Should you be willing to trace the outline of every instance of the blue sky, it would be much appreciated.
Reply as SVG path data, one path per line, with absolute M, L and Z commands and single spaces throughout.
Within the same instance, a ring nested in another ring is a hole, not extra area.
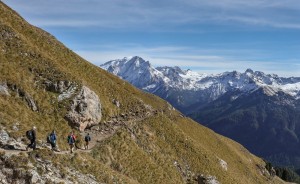
M 235 70 L 242 72 L 249 68 L 267 73 L 275 73 L 281 76 L 300 76 L 300 0 L 290 0 L 204 0 L 53 0 L 49 1 L 33 0 L 28 1 L 4 0 L 4 2 L 15 10 L 30 23 L 44 29 L 52 34 L 67 46 L 92 63 L 99 65 L 109 60 L 137 55 L 142 57 L 156 66 L 179 66 L 183 68 L 206 73 L 216 73 Z

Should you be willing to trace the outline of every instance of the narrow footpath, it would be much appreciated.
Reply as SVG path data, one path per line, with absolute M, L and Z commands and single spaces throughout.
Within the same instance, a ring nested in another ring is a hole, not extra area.
M 114 135 L 118 129 L 122 127 L 126 127 L 129 131 L 130 130 L 129 126 L 137 122 L 142 121 L 147 118 L 153 115 L 152 113 L 151 113 L 144 117 L 142 117 L 134 118 L 130 120 L 124 121 L 120 121 L 112 122 L 108 124 L 103 124 L 90 128 L 92 129 L 87 129 L 79 134 L 82 138 L 82 140 L 84 140 L 84 136 L 88 133 L 90 134 L 91 138 L 91 140 L 89 144 L 89 149 L 87 150 L 76 145 L 74 153 L 79 152 L 91 152 L 94 147 L 100 142 Z M 17 155 L 21 153 L 27 153 L 33 151 L 30 148 L 27 152 L 26 149 L 26 145 L 23 144 L 21 149 L 11 149 L 3 147 L 0 147 L 0 152 L 4 152 L 6 156 Z M 64 150 L 60 151 L 54 151 L 54 154 L 61 154 L 59 155 L 66 154 L 70 154 L 70 150 Z M 51 149 L 50 144 L 47 143 L 47 147 L 37 147 L 37 149 Z

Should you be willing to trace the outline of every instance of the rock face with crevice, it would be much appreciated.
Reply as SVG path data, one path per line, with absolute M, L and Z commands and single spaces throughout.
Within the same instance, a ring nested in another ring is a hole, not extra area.
M 72 126 L 77 128 L 81 131 L 84 131 L 85 128 L 88 128 L 99 123 L 101 121 L 102 115 L 102 109 L 100 100 L 96 93 L 84 85 L 78 95 L 77 94 L 73 100 L 72 100 L 70 109 L 66 115 L 65 117 L 69 122 Z
M 46 90 L 49 91 L 56 93 L 59 93 L 58 100 L 58 101 L 62 101 L 66 99 L 71 98 L 76 92 L 78 85 L 74 82 L 73 82 L 66 80 L 62 80 L 54 82 L 47 80 L 44 83 Z

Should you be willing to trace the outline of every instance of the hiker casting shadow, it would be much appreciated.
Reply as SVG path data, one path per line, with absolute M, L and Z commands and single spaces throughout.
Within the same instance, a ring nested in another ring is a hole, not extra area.
M 29 148 L 32 148 L 34 151 L 36 148 L 36 128 L 35 126 L 31 129 L 33 130 L 28 130 L 26 133 L 27 138 L 30 140 L 30 144 L 26 147 L 26 151 L 28 151 Z

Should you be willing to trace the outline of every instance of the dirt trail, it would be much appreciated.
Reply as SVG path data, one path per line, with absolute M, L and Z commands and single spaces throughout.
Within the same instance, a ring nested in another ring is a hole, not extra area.
M 20 149 L 8 149 L 0 148 L 1 153 L 2 152 L 5 152 L 5 155 L 11 156 L 12 155 L 17 155 L 22 152 L 24 153 L 28 153 L 30 151 L 26 151 L 24 148 L 24 150 Z
M 86 150 L 83 148 L 81 148 L 76 145 L 74 149 L 74 153 L 77 152 L 91 152 L 94 147 L 95 147 L 97 143 L 102 141 L 112 136 L 115 132 L 110 133 L 88 130 L 81 133 L 80 134 L 83 138 L 84 140 L 84 136 L 88 133 L 90 133 L 90 135 L 92 138 L 92 139 L 89 145 L 89 148 L 90 149 Z M 32 151 L 32 149 L 26 150 L 26 145 L 23 145 L 23 148 L 19 149 L 10 149 L 0 148 L 0 152 L 4 152 L 7 156 L 17 155 L 21 153 L 27 153 Z M 60 154 L 58 155 L 66 154 L 70 154 L 70 150 L 64 150 L 60 151 L 54 151 L 54 154 Z M 50 144 L 49 147 L 39 147 L 36 149 L 50 149 Z M 115 128 L 114 130 L 116 130 Z
M 74 153 L 79 152 L 84 152 L 88 153 L 92 151 L 92 150 L 97 144 L 98 143 L 114 135 L 117 130 L 122 127 L 126 127 L 130 130 L 129 126 L 133 123 L 136 122 L 142 121 L 147 118 L 153 115 L 154 114 L 148 114 L 148 115 L 144 117 L 140 117 L 125 121 L 120 121 L 110 122 L 110 123 L 97 126 L 90 129 L 85 130 L 85 131 L 80 133 L 80 136 L 82 136 L 82 141 L 87 133 L 89 133 L 91 137 L 91 140 L 89 144 L 89 148 L 90 149 L 86 150 L 83 148 L 76 146 L 74 150 L 75 150 Z M 8 149 L 0 148 L 0 151 L 5 152 L 5 155 L 9 156 L 13 155 L 17 155 L 21 153 L 27 153 L 31 151 L 33 149 L 29 149 L 29 151 L 26 151 L 26 145 L 24 145 L 24 149 Z M 60 152 L 54 151 L 55 154 L 63 155 L 61 154 L 70 154 L 70 150 L 65 150 L 61 151 L 58 151 Z M 40 149 L 50 149 L 50 145 L 48 148 L 45 147 L 41 148 L 37 148 Z

